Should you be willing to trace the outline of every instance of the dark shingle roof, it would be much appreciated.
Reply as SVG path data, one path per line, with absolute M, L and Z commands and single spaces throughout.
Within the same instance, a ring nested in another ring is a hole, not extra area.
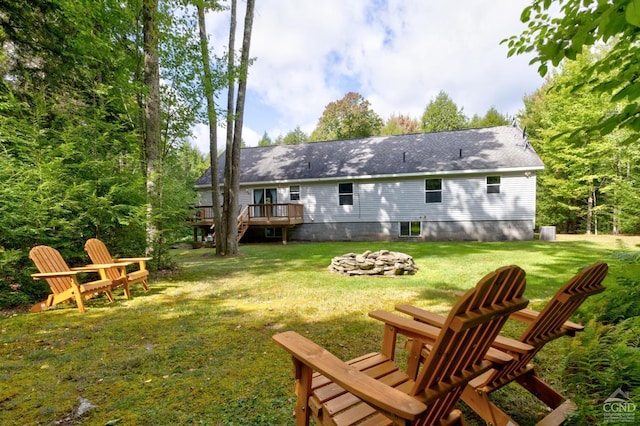
M 283 145 L 242 148 L 240 161 L 241 183 L 307 180 L 372 176 L 387 176 L 447 173 L 508 169 L 543 169 L 543 163 L 524 137 L 522 131 L 512 125 L 488 128 L 394 136 L 386 136 L 347 140 L 308 143 L 296 145 Z M 210 185 L 210 169 L 196 181 L 196 185 Z M 218 159 L 221 183 L 225 161 L 223 153 Z

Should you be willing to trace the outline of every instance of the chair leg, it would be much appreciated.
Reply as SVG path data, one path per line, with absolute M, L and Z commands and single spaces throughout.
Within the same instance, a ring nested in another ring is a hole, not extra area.
M 414 380 L 417 378 L 420 365 L 422 360 L 421 355 L 423 345 L 422 342 L 411 339 L 407 341 L 406 348 L 409 352 L 407 364 L 407 375 Z
M 125 283 L 123 285 L 125 297 L 128 299 L 131 299 L 131 295 L 129 286 L 128 282 L 125 281 Z
M 79 291 L 75 291 L 77 292 L 74 292 L 74 298 L 76 302 L 77 306 L 78 309 L 80 313 L 85 313 L 85 309 L 83 301 L 83 297 L 81 293 Z
M 53 305 L 54 295 L 50 294 L 46 300 L 42 302 L 38 303 L 34 305 L 30 308 L 30 312 L 38 312 L 43 311 L 47 309 Z
M 296 409 L 295 413 L 296 421 L 296 426 L 309 426 L 310 410 L 308 406 L 308 401 L 311 393 L 312 377 L 312 369 L 302 363 L 293 357 L 296 378 L 295 385 L 295 392 L 297 396 Z
M 489 399 L 489 395 L 485 392 L 467 385 L 462 394 L 461 399 L 477 414 L 489 425 L 496 426 L 518 426 L 517 422 L 514 420 L 498 407 Z
M 456 409 L 451 412 L 447 418 L 442 420 L 441 424 L 445 426 L 465 426 L 466 424 L 464 418 L 459 410 Z
M 560 406 L 567 399 L 562 395 L 560 394 L 554 389 L 543 381 L 536 375 L 534 370 L 532 370 L 527 374 L 521 376 L 516 379 L 517 382 L 549 407 L 554 409 Z
M 535 425 L 538 426 L 557 426 L 562 425 L 566 421 L 569 414 L 576 411 L 578 409 L 576 405 L 571 400 L 567 400 L 559 406 L 544 418 Z

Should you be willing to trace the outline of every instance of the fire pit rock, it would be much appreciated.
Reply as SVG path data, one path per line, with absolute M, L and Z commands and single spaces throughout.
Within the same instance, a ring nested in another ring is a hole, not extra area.
M 359 276 L 380 275 L 387 276 L 412 275 L 416 273 L 418 269 L 411 256 L 403 253 L 386 250 L 381 250 L 374 252 L 368 250 L 361 254 L 351 253 L 339 256 L 333 258 L 329 267 L 330 271 L 350 276 Z

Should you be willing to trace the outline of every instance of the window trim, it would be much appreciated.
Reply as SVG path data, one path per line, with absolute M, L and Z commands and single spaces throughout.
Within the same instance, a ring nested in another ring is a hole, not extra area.
M 489 194 L 499 194 L 501 191 L 501 176 L 499 175 L 488 175 L 485 180 L 486 184 L 486 193 Z M 494 181 L 490 182 L 490 179 Z M 498 182 L 495 182 L 496 178 Z
M 353 183 L 351 182 L 338 183 L 338 197 L 339 205 L 341 206 L 354 205 L 354 196 Z M 351 191 L 342 190 L 347 184 Z
M 399 226 L 399 237 L 405 238 L 416 237 L 420 237 L 422 234 L 422 222 L 420 221 L 400 221 L 398 222 Z M 414 223 L 418 225 L 418 232 L 417 234 L 413 233 L 413 227 Z M 408 233 L 407 234 L 403 234 L 403 224 L 406 224 Z
M 425 181 L 425 204 L 442 203 L 442 188 L 443 178 L 426 178 Z M 439 189 L 429 189 L 428 181 L 439 181 Z M 436 199 L 430 199 L 434 197 Z M 440 196 L 435 196 L 437 194 Z M 431 198 L 430 196 L 433 194 Z
M 289 190 L 289 195 L 290 201 L 299 201 L 300 199 L 301 194 L 300 185 L 290 185 Z M 296 188 L 296 190 L 293 189 Z

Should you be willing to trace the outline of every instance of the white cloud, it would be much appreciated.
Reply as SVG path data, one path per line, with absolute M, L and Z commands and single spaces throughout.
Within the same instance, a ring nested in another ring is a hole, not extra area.
M 312 131 L 327 104 L 341 98 L 347 91 L 356 91 L 370 101 L 374 110 L 385 120 L 392 113 L 409 114 L 419 119 L 426 105 L 443 89 L 467 115 L 483 114 L 493 105 L 502 113 L 515 114 L 522 108 L 522 97 L 540 87 L 542 81 L 534 67 L 528 66 L 529 58 L 517 57 L 507 58 L 507 47 L 498 43 L 503 39 L 520 33 L 524 27 L 519 20 L 521 11 L 529 4 L 529 0 L 460 0 L 454 3 L 429 0 L 323 0 L 271 0 L 257 2 L 250 56 L 257 58 L 249 73 L 244 140 L 254 146 L 266 130 L 272 139 L 299 126 L 308 134 Z M 225 14 L 218 13 L 208 17 L 209 29 L 217 46 L 227 46 Z M 235 45 L 240 46 L 242 36 L 240 32 Z M 244 2 L 239 2 L 240 9 L 244 10 Z

